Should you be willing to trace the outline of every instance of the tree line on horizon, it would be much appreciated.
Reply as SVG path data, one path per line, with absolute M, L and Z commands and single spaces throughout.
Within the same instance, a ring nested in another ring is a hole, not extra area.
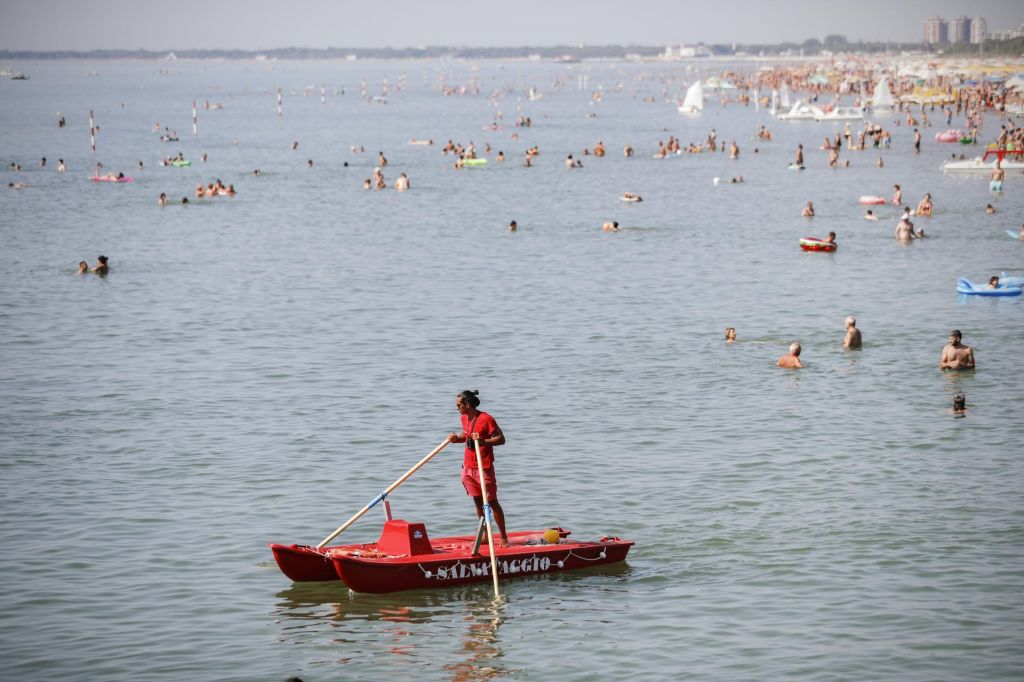
M 218 49 L 151 50 L 147 49 L 113 49 L 40 51 L 0 50 L 0 60 L 25 59 L 141 59 L 162 60 L 172 51 L 180 59 L 211 59 L 246 60 L 264 56 L 269 59 L 344 59 L 352 56 L 362 59 L 408 59 L 431 58 L 470 59 L 528 58 L 536 55 L 543 59 L 573 58 L 578 59 L 625 58 L 629 56 L 656 57 L 664 52 L 664 46 L 635 45 L 578 45 L 503 47 L 462 47 L 436 46 L 397 48 L 388 47 L 376 48 L 311 48 L 289 47 L 260 50 Z M 800 43 L 788 42 L 773 44 L 704 44 L 713 56 L 751 55 L 760 56 L 800 55 L 813 56 L 829 53 L 896 53 L 906 51 L 948 55 L 1024 55 L 1024 37 L 1005 40 L 988 40 L 981 45 L 965 43 L 959 44 L 900 43 L 879 41 L 848 41 L 844 35 L 832 34 L 822 40 L 811 38 Z

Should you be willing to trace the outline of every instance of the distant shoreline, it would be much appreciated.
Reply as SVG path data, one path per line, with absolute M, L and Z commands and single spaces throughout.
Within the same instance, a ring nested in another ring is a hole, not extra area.
M 658 45 L 633 45 L 522 47 L 448 47 L 437 46 L 408 48 L 307 48 L 289 47 L 264 50 L 198 49 L 176 50 L 48 50 L 44 51 L 0 50 L 0 63 L 18 60 L 130 60 L 159 62 L 188 61 L 315 61 L 404 60 L 506 60 L 572 63 L 584 61 L 628 60 L 633 61 L 680 61 L 684 62 L 727 61 L 814 60 L 860 55 L 938 59 L 966 59 L 997 56 L 1019 60 L 1024 52 L 1024 39 L 986 42 L 982 48 L 976 45 L 948 45 L 934 46 L 921 43 L 841 43 L 833 45 L 812 39 L 799 44 L 789 43 L 774 45 L 702 45 L 706 56 L 665 58 L 666 47 Z

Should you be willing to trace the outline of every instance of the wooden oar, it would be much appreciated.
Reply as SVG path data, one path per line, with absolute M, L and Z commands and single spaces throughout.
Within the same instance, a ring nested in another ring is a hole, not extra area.
M 496 599 L 500 598 L 498 582 L 498 571 L 491 522 L 492 513 L 490 508 L 488 495 L 483 466 L 479 440 L 474 439 L 474 444 L 478 468 L 481 489 L 482 493 L 484 517 L 486 522 L 488 543 L 491 561 L 492 574 L 495 597 Z
M 329 542 L 339 535 L 373 507 L 384 499 L 395 489 L 403 483 L 432 458 L 440 452 L 449 444 L 449 440 L 446 439 L 402 476 L 377 496 L 352 517 L 339 527 L 315 547 L 318 549 L 322 548 Z

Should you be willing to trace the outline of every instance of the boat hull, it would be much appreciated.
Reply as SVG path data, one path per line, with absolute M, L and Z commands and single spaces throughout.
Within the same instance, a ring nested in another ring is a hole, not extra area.
M 491 561 L 487 542 L 482 543 L 477 554 L 473 554 L 474 536 L 447 537 L 428 540 L 427 549 L 412 549 L 408 553 L 392 554 L 381 549 L 396 546 L 386 536 L 392 531 L 387 524 L 379 542 L 319 548 L 309 546 L 270 544 L 275 560 L 285 576 L 297 582 L 323 582 L 340 580 L 355 592 L 384 593 L 416 589 L 445 587 L 491 581 Z M 559 529 L 560 542 L 556 544 L 544 543 L 544 530 L 509 533 L 509 547 L 494 547 L 499 579 L 548 574 L 624 561 L 633 541 L 605 537 L 593 543 L 566 539 L 569 531 Z M 410 524 L 410 528 L 421 530 L 425 539 L 425 531 L 421 524 Z
M 479 582 L 491 582 L 491 559 L 486 547 L 482 547 L 479 555 L 471 556 L 471 547 L 466 547 L 464 551 L 447 553 L 441 558 L 416 556 L 397 561 L 334 555 L 332 561 L 339 577 L 352 591 L 370 593 L 384 593 L 416 589 L 447 587 Z M 499 580 L 580 569 L 623 561 L 633 543 L 629 541 L 610 540 L 602 543 L 568 542 L 556 545 L 514 546 L 503 549 L 495 547 Z
M 333 581 L 338 579 L 336 571 L 327 554 L 332 548 L 328 547 L 321 549 L 314 547 L 302 545 L 290 545 L 270 544 L 276 562 L 283 573 L 294 582 L 320 582 Z

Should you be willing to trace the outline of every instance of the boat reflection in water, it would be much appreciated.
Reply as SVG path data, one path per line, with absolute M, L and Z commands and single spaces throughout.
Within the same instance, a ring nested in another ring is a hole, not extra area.
M 352 664 L 373 665 L 382 655 L 400 657 L 409 664 L 409 677 L 440 678 L 464 681 L 497 679 L 526 672 L 506 662 L 501 629 L 507 628 L 505 640 L 519 641 L 521 630 L 540 619 L 561 620 L 571 608 L 566 602 L 579 590 L 607 590 L 629 579 L 631 570 L 627 564 L 619 563 L 564 573 L 516 578 L 500 601 L 495 601 L 488 582 L 442 589 L 411 590 L 397 594 L 371 594 L 350 592 L 342 583 L 296 583 L 276 594 L 277 602 L 270 615 L 278 626 L 277 641 L 326 652 L 322 659 L 309 661 L 309 675 L 331 678 L 334 666 Z M 437 632 L 450 632 L 452 637 L 439 637 Z

